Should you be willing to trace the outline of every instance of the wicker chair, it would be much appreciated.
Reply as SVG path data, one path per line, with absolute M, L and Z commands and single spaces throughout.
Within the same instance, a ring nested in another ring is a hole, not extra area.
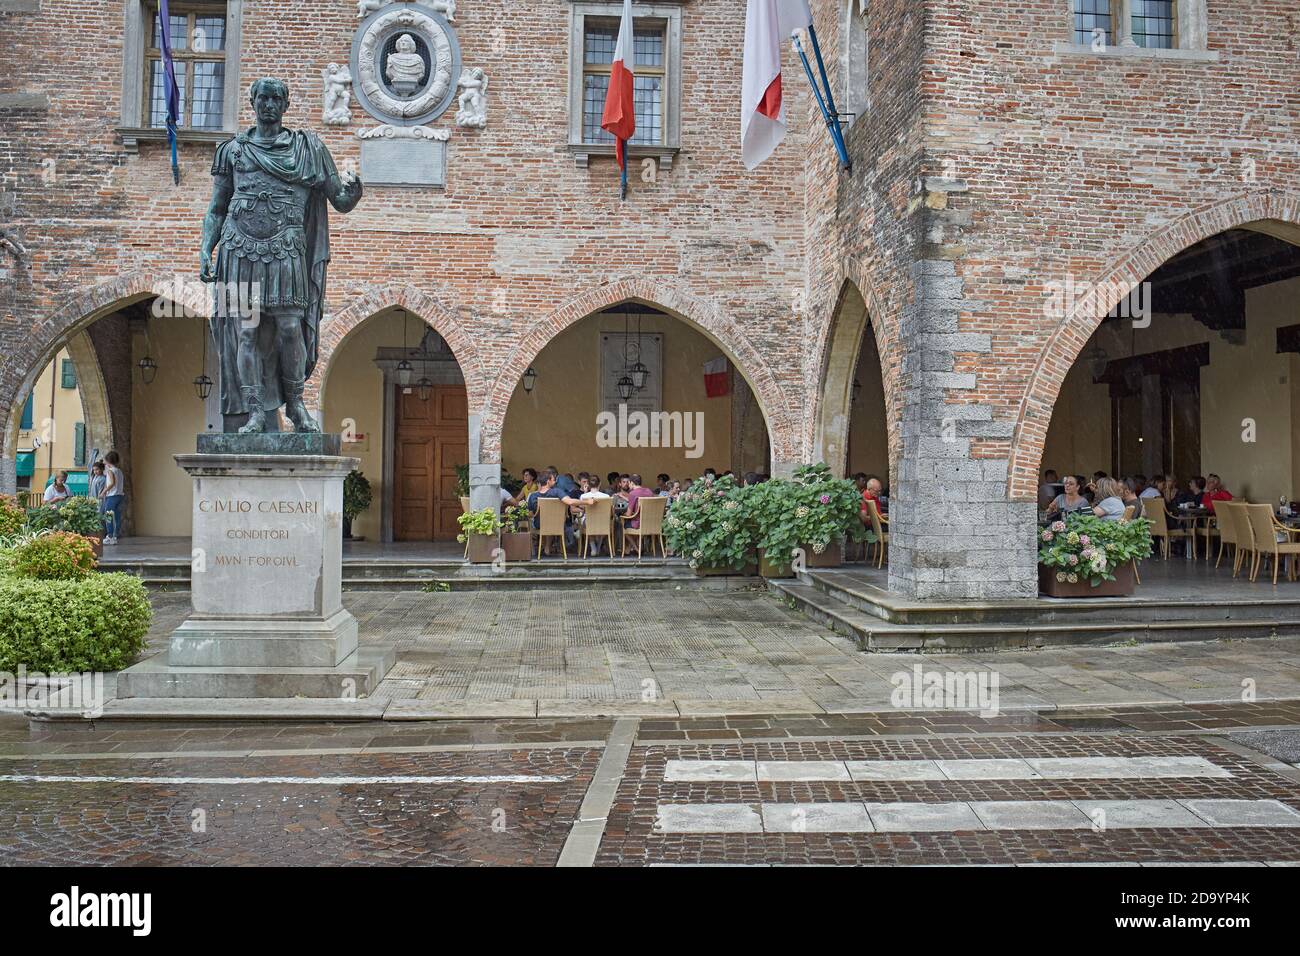
M 665 556 L 663 538 L 663 526 L 668 500 L 663 497 L 643 497 L 638 500 L 636 514 L 622 516 L 622 556 L 626 557 L 629 537 L 637 540 L 637 558 L 641 559 L 644 541 L 650 540 L 652 557 L 654 553 L 654 545 L 657 540 L 661 557 Z M 628 522 L 639 518 L 638 527 L 628 527 Z
M 548 538 L 559 537 L 563 558 L 567 562 L 567 545 L 565 530 L 567 506 L 562 500 L 554 498 L 539 498 L 538 503 L 538 513 L 539 519 L 537 560 L 541 560 L 544 542 Z

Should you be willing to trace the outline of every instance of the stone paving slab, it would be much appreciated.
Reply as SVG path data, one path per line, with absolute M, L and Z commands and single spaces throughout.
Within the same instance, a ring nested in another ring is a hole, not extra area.
M 1261 638 L 1250 641 L 1074 647 L 973 654 L 862 653 L 852 642 L 793 612 L 764 592 L 663 591 L 627 593 L 576 588 L 572 590 L 497 592 L 348 592 L 344 603 L 359 621 L 363 644 L 396 644 L 398 664 L 366 702 L 394 720 L 543 716 L 736 717 L 782 715 L 878 716 L 898 713 L 893 697 L 898 677 L 919 665 L 927 675 L 997 674 L 1000 710 L 1037 712 L 1241 702 L 1243 680 L 1253 680 L 1258 702 L 1300 698 L 1300 638 Z M 154 593 L 155 620 L 148 639 L 151 653 L 165 650 L 168 635 L 188 614 L 188 594 Z M 1143 730 L 1186 729 L 1149 717 Z M 298 702 L 286 701 L 281 715 L 294 720 Z M 134 707 L 183 716 L 149 702 Z M 649 707 L 643 699 L 649 687 L 655 696 Z M 196 713 L 206 705 L 182 704 Z

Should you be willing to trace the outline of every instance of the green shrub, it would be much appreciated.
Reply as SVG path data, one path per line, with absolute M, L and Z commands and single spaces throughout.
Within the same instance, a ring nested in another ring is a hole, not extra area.
M 463 532 L 456 539 L 461 543 L 465 543 L 468 535 L 495 536 L 501 531 L 502 525 L 498 512 L 490 508 L 463 513 L 456 519 Z
M 87 578 L 95 572 L 95 550 L 87 538 L 65 531 L 58 531 L 43 535 L 35 535 L 8 551 L 4 563 L 7 571 L 22 578 L 34 578 L 47 581 L 61 581 Z
M 369 508 L 373 499 L 373 495 L 370 483 L 361 471 L 353 470 L 346 477 L 344 481 L 343 510 L 344 517 L 349 520 L 353 520 Z
M 102 538 L 104 533 L 103 519 L 99 512 L 99 504 L 93 499 L 82 496 L 76 496 L 68 499 L 57 506 L 45 505 L 27 511 L 27 524 L 33 530 L 65 531 L 92 537 Z
M 1090 513 L 1073 513 L 1064 521 L 1056 521 L 1040 531 L 1039 563 L 1054 570 L 1058 582 L 1077 583 L 1081 578 L 1096 588 L 1106 581 L 1115 581 L 1114 569 L 1134 560 L 1140 560 L 1150 556 L 1152 548 L 1149 520 L 1140 518 L 1125 522 L 1104 521 Z
M 18 534 L 26 527 L 26 515 L 25 511 L 13 496 L 0 496 L 0 539 L 6 539 Z
M 34 535 L 6 551 L 2 562 L 6 572 L 21 577 L 45 580 L 73 580 L 87 577 L 95 571 L 97 563 L 92 545 L 87 538 L 73 533 L 60 531 Z
M 747 500 L 752 489 L 738 487 L 732 477 L 722 475 L 707 488 L 702 480 L 678 498 L 671 508 L 665 527 L 665 538 L 674 553 L 687 558 L 692 568 L 743 570 L 756 559 L 755 551 L 757 536 L 754 524 L 747 510 Z
M 0 576 L 0 671 L 14 673 L 20 665 L 31 671 L 54 673 L 119 670 L 131 663 L 143 649 L 152 614 L 143 583 L 127 574 L 102 574 L 83 579 L 51 581 Z

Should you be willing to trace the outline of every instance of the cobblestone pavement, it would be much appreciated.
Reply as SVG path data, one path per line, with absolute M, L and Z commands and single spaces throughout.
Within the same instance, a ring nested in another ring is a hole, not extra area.
M 540 716 L 625 713 L 648 717 L 724 713 L 836 713 L 892 709 L 893 676 L 919 665 L 932 672 L 996 672 L 1002 709 L 1042 709 L 1113 705 L 1240 700 L 1247 685 L 1259 699 L 1300 698 L 1300 638 L 1263 638 L 1241 641 L 1043 649 L 989 654 L 863 654 L 853 644 L 785 607 L 765 592 L 548 590 L 532 592 L 352 592 L 344 602 L 358 619 L 363 641 L 396 644 L 399 661 L 373 697 L 380 700 L 465 705 L 532 702 Z M 151 653 L 164 651 L 168 635 L 188 614 L 188 594 L 154 594 L 156 617 L 150 636 Z
M 489 865 L 872 864 L 1018 865 L 1099 862 L 1118 865 L 1173 863 L 1300 865 L 1300 770 L 1263 749 L 1300 727 L 1300 704 L 1255 704 L 1117 710 L 1078 718 L 1098 722 L 1084 730 L 1072 714 L 979 716 L 922 712 L 887 715 L 777 715 L 715 718 L 318 724 L 109 722 L 31 725 L 15 717 L 0 717 L 0 862 L 6 865 L 345 864 Z

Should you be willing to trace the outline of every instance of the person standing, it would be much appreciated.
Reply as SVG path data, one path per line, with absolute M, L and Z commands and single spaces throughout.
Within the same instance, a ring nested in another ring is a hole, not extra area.
M 88 490 L 89 497 L 98 502 L 102 502 L 102 492 L 106 482 L 105 464 L 103 460 L 97 460 L 92 464 Z
M 105 482 L 102 491 L 100 513 L 105 516 L 111 515 L 111 521 L 106 525 L 107 530 L 104 545 L 116 545 L 123 524 L 124 510 L 126 497 L 124 476 L 120 468 L 120 457 L 114 449 L 105 456 Z

